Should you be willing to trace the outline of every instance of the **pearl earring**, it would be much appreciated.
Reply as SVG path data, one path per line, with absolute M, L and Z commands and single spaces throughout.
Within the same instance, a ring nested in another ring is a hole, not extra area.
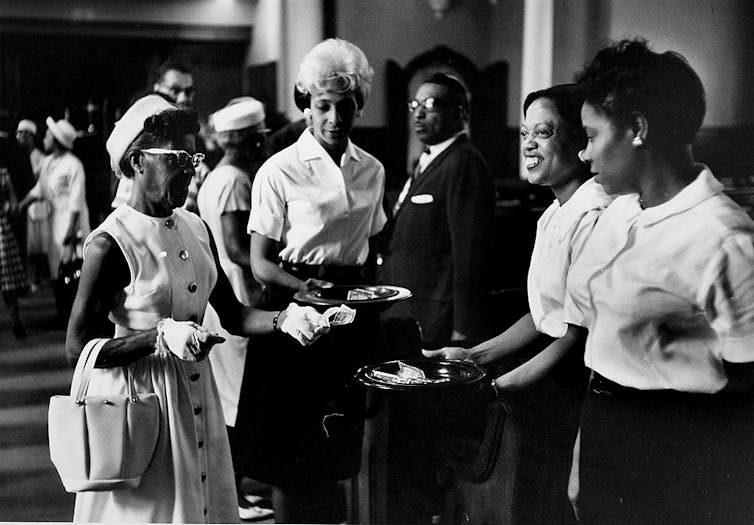
M 635 136 L 633 139 L 632 144 L 633 146 L 638 147 L 642 146 L 643 145 L 643 141 L 641 137 L 639 136 Z

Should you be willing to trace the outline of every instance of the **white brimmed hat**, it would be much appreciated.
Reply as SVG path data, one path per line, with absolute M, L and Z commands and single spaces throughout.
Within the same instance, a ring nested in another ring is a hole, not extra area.
M 71 123 L 63 119 L 56 122 L 52 118 L 48 116 L 46 122 L 47 127 L 58 142 L 64 147 L 69 150 L 71 150 L 77 135 L 77 132 Z
M 106 142 L 106 148 L 110 157 L 111 168 L 118 174 L 120 174 L 119 164 L 124 154 L 128 148 L 144 128 L 144 123 L 147 118 L 165 111 L 178 109 L 160 95 L 148 95 L 137 100 L 123 115 L 116 123 L 112 132 Z
M 258 132 L 266 132 L 270 130 L 265 127 L 265 116 L 264 105 L 258 100 L 251 97 L 241 97 L 238 99 L 233 99 L 229 105 L 212 114 L 211 118 L 214 128 L 217 133 L 256 127 Z
M 37 134 L 38 129 L 35 123 L 28 119 L 22 119 L 18 124 L 16 132 L 27 131 L 33 135 Z

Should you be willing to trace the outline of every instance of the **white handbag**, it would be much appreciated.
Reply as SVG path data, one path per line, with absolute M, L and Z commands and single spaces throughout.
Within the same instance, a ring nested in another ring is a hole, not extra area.
M 50 455 L 67 492 L 106 491 L 137 487 L 153 456 L 159 433 L 159 399 L 155 393 L 137 395 L 132 377 L 127 366 L 122 367 L 128 387 L 128 394 L 119 393 L 111 395 L 86 396 L 91 375 L 99 352 L 107 339 L 95 339 L 86 344 L 79 358 L 73 377 L 69 396 L 59 395 L 51 397 L 48 415 L 48 430 Z

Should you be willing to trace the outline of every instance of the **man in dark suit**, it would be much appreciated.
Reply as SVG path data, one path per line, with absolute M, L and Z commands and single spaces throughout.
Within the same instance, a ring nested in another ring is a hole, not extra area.
M 384 254 L 380 272 L 382 282 L 408 288 L 414 293 L 409 301 L 395 305 L 389 312 L 391 316 L 408 316 L 420 321 L 424 346 L 441 345 L 451 340 L 474 339 L 484 336 L 484 306 L 488 297 L 491 236 L 494 208 L 494 188 L 488 167 L 481 154 L 470 142 L 465 130 L 469 112 L 468 94 L 460 82 L 452 77 L 437 73 L 425 81 L 409 104 L 414 132 L 425 147 L 413 176 L 409 178 L 395 205 L 391 236 Z

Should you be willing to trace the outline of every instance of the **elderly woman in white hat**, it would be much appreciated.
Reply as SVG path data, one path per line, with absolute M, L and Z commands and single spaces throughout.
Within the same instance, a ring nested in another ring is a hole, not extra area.
M 115 324 L 114 337 L 104 342 L 89 389 L 91 394 L 124 391 L 123 365 L 127 366 L 139 392 L 153 392 L 159 397 L 161 410 L 159 440 L 152 460 L 138 488 L 106 492 L 78 493 L 73 521 L 160 522 L 233 522 L 238 520 L 231 458 L 218 391 L 206 357 L 212 345 L 223 340 L 198 324 L 210 302 L 227 330 L 238 335 L 282 331 L 296 338 L 301 344 L 310 344 L 327 327 L 315 310 L 292 305 L 280 312 L 265 312 L 239 304 L 222 269 L 210 231 L 198 216 L 181 209 L 200 154 L 195 154 L 195 137 L 199 125 L 194 112 L 180 109 L 154 94 L 138 100 L 116 125 L 107 143 L 113 169 L 135 181 L 129 201 L 118 208 L 86 239 L 80 285 L 68 327 L 65 351 L 70 362 L 75 362 L 84 346 L 107 331 L 108 319 Z
M 24 207 L 34 201 L 45 201 L 49 206 L 49 226 L 50 230 L 45 249 L 51 279 L 56 280 L 61 263 L 66 263 L 72 260 L 76 254 L 78 242 L 89 233 L 90 227 L 85 191 L 85 171 L 82 163 L 71 151 L 78 133 L 68 120 L 54 120 L 49 116 L 46 120 L 47 130 L 44 140 L 44 148 L 47 155 L 40 164 L 39 178 L 36 184 L 23 200 L 20 206 Z M 61 322 L 66 320 L 68 306 L 61 298 L 61 287 L 53 285 L 58 303 L 58 312 Z
M 297 291 L 334 284 L 370 284 L 364 268 L 369 255 L 369 239 L 381 231 L 387 221 L 382 206 L 385 172 L 380 162 L 348 138 L 369 96 L 373 71 L 361 49 L 342 39 L 328 39 L 315 46 L 303 59 L 296 78 L 296 103 L 311 122 L 294 144 L 272 156 L 260 168 L 253 183 L 251 211 L 248 230 L 251 234 L 251 267 L 255 277 L 283 304 Z M 336 481 L 353 476 L 358 469 L 363 425 L 363 397 L 348 386 L 356 370 L 371 359 L 380 336 L 377 316 L 360 310 L 353 324 L 339 329 L 305 356 L 296 356 L 276 340 L 265 344 L 280 351 L 263 353 L 265 378 L 258 367 L 246 367 L 246 381 L 257 399 L 266 399 L 265 404 L 249 406 L 252 411 L 239 413 L 238 427 L 245 432 L 250 452 L 259 454 L 248 460 L 250 477 L 272 484 L 276 520 L 284 522 L 337 522 L 343 519 L 336 511 L 340 499 Z
M 215 138 L 224 155 L 215 168 L 206 178 L 199 191 L 197 200 L 200 216 L 208 225 L 216 242 L 219 260 L 239 301 L 247 305 L 257 304 L 261 289 L 251 274 L 249 256 L 250 237 L 245 230 L 251 207 L 251 194 L 252 180 L 262 158 L 266 132 L 264 104 L 252 97 L 241 97 L 231 100 L 228 105 L 210 116 L 216 134 Z M 271 510 L 251 504 L 244 498 L 241 489 L 243 441 L 236 436 L 235 427 L 247 353 L 248 338 L 228 334 L 221 325 L 215 311 L 209 306 L 205 315 L 204 325 L 222 335 L 227 340 L 216 346 L 210 358 L 223 405 L 223 411 L 228 432 L 239 494 L 239 517 L 244 520 L 265 518 L 273 514 Z

